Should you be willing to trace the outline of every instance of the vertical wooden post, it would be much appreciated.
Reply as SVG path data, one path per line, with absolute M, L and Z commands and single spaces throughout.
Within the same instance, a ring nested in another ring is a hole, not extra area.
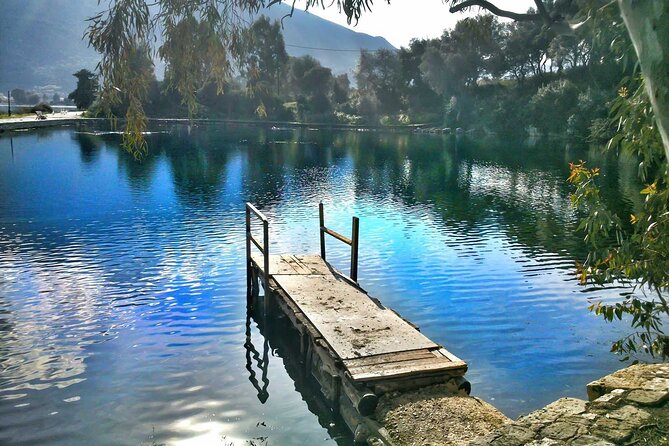
M 269 297 L 269 277 L 270 273 L 269 268 L 269 258 L 270 254 L 269 245 L 269 234 L 268 227 L 269 225 L 267 220 L 263 220 L 263 234 L 264 274 L 264 282 L 263 282 L 265 297 L 265 303 L 264 307 L 266 307 L 267 301 Z
M 319 204 L 319 218 L 320 230 L 319 228 L 320 236 L 320 244 L 321 256 L 323 260 L 326 260 L 325 238 L 325 234 L 324 229 L 325 229 L 324 218 L 324 207 L 322 201 Z
M 333 397 L 331 402 L 332 410 L 335 415 L 340 415 L 340 407 L 341 385 L 342 387 L 341 378 L 339 375 L 333 375 L 333 386 L 334 388 L 333 393 Z
M 8 116 L 11 117 L 11 91 L 8 90 Z
M 359 235 L 359 219 L 356 217 L 352 217 L 352 234 L 351 241 L 352 239 L 351 250 L 351 259 L 350 276 L 353 281 L 357 282 L 358 268 L 358 257 Z
M 311 364 L 313 357 L 313 348 L 310 342 L 307 341 L 307 347 L 304 356 L 304 372 L 307 377 L 311 374 L 311 368 L 312 370 Z
M 250 209 L 247 203 L 246 208 L 245 216 L 246 236 L 246 255 L 247 277 L 247 298 L 250 302 L 253 286 L 252 281 L 252 277 L 251 250 L 251 232 Z

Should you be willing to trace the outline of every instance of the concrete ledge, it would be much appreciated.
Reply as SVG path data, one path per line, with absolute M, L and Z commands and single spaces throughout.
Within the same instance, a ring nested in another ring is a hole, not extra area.
M 85 118 L 80 116 L 66 117 L 55 116 L 46 118 L 48 119 L 38 120 L 31 118 L 6 119 L 0 120 L 0 132 L 8 131 L 25 130 L 40 128 L 63 126 L 71 125 L 84 122 L 93 122 L 104 121 L 104 119 L 98 118 Z
M 386 132 L 410 132 L 422 130 L 425 124 L 393 125 L 386 126 L 374 125 L 356 125 L 336 123 L 309 123 L 278 121 L 222 119 L 208 119 L 198 118 L 194 119 L 182 118 L 147 118 L 148 123 L 211 125 L 224 124 L 273 128 L 277 130 L 286 129 L 320 129 Z M 48 115 L 46 120 L 37 120 L 33 117 L 0 119 L 0 132 L 14 130 L 24 130 L 36 128 L 52 127 L 62 125 L 70 125 L 81 122 L 109 122 L 108 118 L 92 118 L 52 115 Z M 124 119 L 119 118 L 117 122 L 122 123 Z

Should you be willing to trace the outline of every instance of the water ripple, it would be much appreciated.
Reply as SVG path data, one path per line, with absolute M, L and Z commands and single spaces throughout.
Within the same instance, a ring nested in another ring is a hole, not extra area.
M 565 395 L 583 396 L 584 383 L 618 367 L 607 346 L 618 333 L 585 310 L 590 301 L 619 299 L 624 288 L 581 289 L 574 274 L 574 262 L 583 256 L 580 238 L 573 233 L 577 218 L 569 204 L 564 157 L 547 153 L 545 158 L 519 157 L 514 148 L 454 147 L 443 141 L 415 136 L 212 127 L 165 126 L 146 135 L 152 149 L 148 157 L 140 163 L 119 148 L 119 135 L 105 131 L 46 130 L 13 137 L 14 157 L 5 149 L 7 137 L 0 138 L 0 444 L 103 444 L 217 444 L 269 435 L 271 444 L 309 444 L 350 442 L 311 401 L 302 384 L 294 381 L 272 346 L 268 361 L 269 399 L 261 402 L 248 377 L 246 358 L 244 238 L 244 201 L 254 201 L 271 220 L 270 248 L 272 252 L 319 252 L 317 203 L 325 203 L 327 225 L 342 233 L 350 233 L 352 214 L 361 217 L 360 276 L 362 287 L 416 324 L 430 337 L 469 362 L 474 393 L 494 402 L 512 417 Z M 328 259 L 345 273 L 349 269 L 349 248 L 329 240 Z M 251 341 L 261 352 L 264 338 L 252 323 Z

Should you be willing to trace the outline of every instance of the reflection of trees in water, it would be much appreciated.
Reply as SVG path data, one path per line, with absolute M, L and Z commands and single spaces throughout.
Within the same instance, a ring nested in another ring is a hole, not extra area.
M 323 162 L 321 145 L 303 130 L 274 130 L 259 128 L 230 128 L 218 126 L 205 126 L 188 131 L 184 126 L 173 128 L 170 135 L 160 135 L 152 145 L 159 148 L 160 156 L 166 157 L 171 167 L 175 189 L 178 197 L 188 203 L 194 205 L 200 203 L 210 204 L 218 199 L 229 168 L 234 168 L 231 162 L 238 153 L 243 161 L 239 166 L 240 172 L 231 172 L 240 174 L 242 192 L 245 200 L 253 202 L 263 207 L 279 201 L 285 188 L 287 177 L 284 172 L 292 167 L 302 167 Z
M 269 208 L 285 197 L 284 192 L 290 187 L 304 189 L 314 185 L 325 189 L 327 178 L 321 175 L 314 175 L 308 181 L 308 185 L 294 182 L 304 180 L 303 172 L 316 168 L 326 167 L 337 163 L 329 146 L 331 142 L 331 132 L 302 129 L 258 129 L 258 135 L 255 141 L 247 146 L 248 163 L 244 166 L 245 188 L 245 197 L 263 208 Z
M 220 191 L 221 186 L 225 180 L 225 173 L 229 158 L 229 146 L 221 146 L 212 132 L 206 131 L 202 132 L 198 131 L 187 135 L 180 134 L 176 137 L 166 137 L 160 138 L 161 147 L 161 153 L 167 157 L 172 173 L 172 178 L 177 196 L 186 203 L 193 205 L 203 204 L 210 205 L 215 201 Z
M 540 248 L 554 252 L 566 250 L 572 254 L 583 255 L 581 236 L 575 233 L 578 217 L 572 209 L 569 198 L 570 189 L 566 181 L 569 172 L 567 160 L 592 159 L 608 173 L 604 179 L 609 203 L 615 208 L 630 208 L 631 200 L 620 200 L 622 185 L 627 183 L 618 177 L 630 168 L 612 157 L 606 157 L 593 152 L 547 148 L 546 146 L 528 147 L 521 142 L 461 141 L 457 148 L 455 139 L 414 135 L 376 135 L 367 133 L 337 134 L 334 144 L 350 151 L 356 170 L 356 182 L 359 193 L 382 197 L 390 194 L 408 205 L 429 204 L 446 224 L 475 238 L 482 223 L 496 221 L 511 237 L 529 248 Z
M 83 164 L 90 164 L 96 161 L 98 157 L 100 149 L 104 145 L 104 141 L 100 137 L 88 132 L 74 132 L 72 135 L 72 139 L 78 144 L 80 152 L 80 158 Z
M 537 142 L 533 147 L 514 140 L 459 141 L 447 136 L 361 132 L 342 132 L 244 127 L 204 126 L 190 130 L 183 126 L 173 126 L 170 134 L 150 136 L 150 154 L 140 163 L 124 152 L 118 158 L 133 185 L 150 182 L 157 160 L 165 156 L 171 168 L 175 190 L 180 200 L 195 206 L 204 204 L 207 209 L 224 197 L 220 196 L 232 158 L 239 160 L 240 195 L 266 209 L 287 198 L 286 191 L 290 189 L 293 194 L 324 193 L 353 168 L 355 195 L 391 196 L 410 206 L 429 205 L 447 225 L 451 225 L 475 238 L 482 222 L 496 222 L 513 238 L 522 244 L 552 251 L 566 250 L 575 255 L 582 255 L 581 236 L 575 233 L 577 218 L 569 203 L 568 162 L 585 158 L 602 167 L 604 196 L 615 209 L 629 210 L 638 199 L 630 186 L 634 175 L 626 164 L 593 151 L 560 148 L 560 143 Z M 328 177 L 323 172 L 334 167 L 344 167 Z
M 125 174 L 128 180 L 128 183 L 133 190 L 138 191 L 144 191 L 149 189 L 154 177 L 157 165 L 160 159 L 160 155 L 154 151 L 149 152 L 146 156 L 139 160 L 126 151 L 119 148 L 117 163 L 119 170 Z M 152 140 L 155 138 L 148 138 L 147 139 Z M 115 143 L 118 144 L 118 138 Z

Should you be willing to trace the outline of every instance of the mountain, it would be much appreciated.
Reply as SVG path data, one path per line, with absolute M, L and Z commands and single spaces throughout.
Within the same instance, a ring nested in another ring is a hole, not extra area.
M 385 38 L 357 32 L 319 17 L 306 11 L 296 9 L 291 17 L 286 17 L 283 21 L 283 33 L 287 51 L 289 55 L 297 57 L 308 54 L 319 60 L 323 66 L 331 68 L 335 74 L 350 73 L 355 69 L 359 56 L 359 50 L 396 49 Z M 263 10 L 259 13 L 267 16 L 272 20 L 279 20 L 291 11 L 287 5 L 280 4 Z
M 72 74 L 82 68 L 93 70 L 100 59 L 98 55 L 83 38 L 87 25 L 86 19 L 100 10 L 97 0 L 0 0 L 0 92 L 16 88 L 37 91 L 50 97 L 56 92 L 66 94 L 75 89 L 76 81 Z M 352 72 L 357 62 L 359 49 L 395 49 L 390 43 L 383 38 L 356 32 L 301 10 L 295 10 L 293 16 L 285 19 L 283 31 L 287 52 L 292 56 L 311 55 L 321 61 L 324 66 L 331 68 L 335 74 Z M 279 20 L 289 12 L 289 6 L 278 4 L 259 12 L 273 20 Z M 158 69 L 158 78 L 163 76 Z
M 96 0 L 1 0 L 0 5 L 0 88 L 5 92 L 16 87 L 36 91 L 40 87 L 66 93 L 74 89 L 76 81 L 72 74 L 82 68 L 94 69 L 100 57 L 82 39 L 86 25 L 85 19 L 93 15 L 98 8 Z

